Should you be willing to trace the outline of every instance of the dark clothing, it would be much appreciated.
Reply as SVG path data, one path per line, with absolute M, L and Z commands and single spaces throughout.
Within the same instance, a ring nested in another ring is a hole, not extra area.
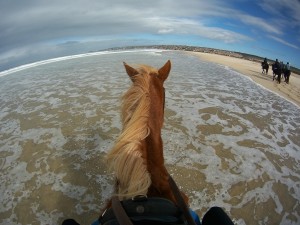
M 266 60 L 266 59 L 261 63 L 262 69 L 262 73 L 264 73 L 265 71 L 263 70 L 266 70 L 266 75 L 267 74 L 268 74 L 269 65 Z
M 272 63 L 273 77 L 273 81 L 275 78 L 277 74 L 277 80 L 279 84 L 281 82 L 281 78 L 282 68 L 279 62 L 277 60 L 273 65 Z
M 291 73 L 289 65 L 286 65 L 284 69 L 284 74 L 285 82 L 288 83 L 289 83 L 289 78 Z

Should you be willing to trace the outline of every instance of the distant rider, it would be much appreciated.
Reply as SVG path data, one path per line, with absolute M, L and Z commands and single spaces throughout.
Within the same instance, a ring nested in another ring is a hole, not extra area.
M 266 74 L 268 74 L 269 65 L 267 61 L 267 58 L 264 58 L 264 60 L 261 64 L 262 68 L 262 72 L 263 74 L 265 69 L 266 70 Z
M 277 75 L 277 79 L 280 84 L 281 74 L 281 67 L 279 62 L 277 58 L 275 62 L 272 66 L 273 72 L 273 80 L 274 80 L 276 75 Z
M 289 62 L 287 62 L 287 65 L 286 63 L 284 72 L 285 82 L 288 83 L 289 83 L 289 78 L 291 74 L 291 72 Z

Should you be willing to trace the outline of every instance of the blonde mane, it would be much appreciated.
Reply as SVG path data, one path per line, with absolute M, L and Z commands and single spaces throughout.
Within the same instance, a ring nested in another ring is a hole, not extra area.
M 117 179 L 117 194 L 120 199 L 125 199 L 133 197 L 137 195 L 146 195 L 151 184 L 151 176 L 147 169 L 146 161 L 145 157 L 147 157 L 141 153 L 146 150 L 143 147 L 143 140 L 150 134 L 150 130 L 148 126 L 149 113 L 150 109 L 150 103 L 149 86 L 150 78 L 149 74 L 151 73 L 152 67 L 142 66 L 139 70 L 139 74 L 134 76 L 134 81 L 130 89 L 125 94 L 123 97 L 122 108 L 122 124 L 123 126 L 122 131 L 114 146 L 107 155 L 108 164 L 111 171 L 114 172 Z

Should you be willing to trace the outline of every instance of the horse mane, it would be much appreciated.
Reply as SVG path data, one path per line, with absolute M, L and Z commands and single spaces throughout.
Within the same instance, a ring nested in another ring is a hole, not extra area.
M 137 195 L 146 195 L 151 184 L 151 176 L 147 169 L 146 160 L 145 149 L 143 149 L 143 140 L 151 133 L 148 124 L 149 114 L 151 101 L 149 91 L 150 76 L 146 74 L 152 73 L 153 68 L 143 65 L 138 70 L 140 73 L 134 76 L 134 81 L 130 89 L 123 95 L 122 102 L 122 123 L 123 127 L 120 135 L 112 149 L 108 152 L 107 159 L 110 171 L 114 172 L 117 180 L 117 196 L 121 199 L 125 199 L 133 197 Z

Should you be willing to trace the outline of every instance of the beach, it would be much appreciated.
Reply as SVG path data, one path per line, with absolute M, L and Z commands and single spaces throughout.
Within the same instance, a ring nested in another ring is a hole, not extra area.
M 248 60 L 227 56 L 215 54 L 198 52 L 191 53 L 194 54 L 203 60 L 227 66 L 242 74 L 247 76 L 253 80 L 253 81 L 267 89 L 279 95 L 300 107 L 300 75 L 291 73 L 290 80 L 289 84 L 285 83 L 283 78 L 280 84 L 276 81 L 272 81 L 272 72 L 271 65 L 267 75 L 262 73 L 262 71 L 260 63 Z
M 246 75 L 263 81 L 273 87 L 286 88 L 298 86 L 293 73 L 290 84 L 272 82 L 272 77 L 261 74 L 259 63 L 215 55 L 200 54 L 196 55 L 180 51 L 142 50 L 131 51 L 106 52 L 73 56 L 36 63 L 16 70 L 0 77 L 0 122 L 1 126 L 0 139 L 0 171 L 1 175 L 0 196 L 0 225 L 21 224 L 61 224 L 63 219 L 74 218 L 81 224 L 89 224 L 96 219 L 114 190 L 114 176 L 107 171 L 106 155 L 118 138 L 122 129 L 121 116 L 121 99 L 132 83 L 127 75 L 122 62 L 132 65 L 144 62 L 159 69 L 168 59 L 172 62 L 172 72 L 164 84 L 165 90 L 165 99 L 164 122 L 161 136 L 164 146 L 164 161 L 167 169 L 181 189 L 190 198 L 190 206 L 202 218 L 205 212 L 212 206 L 222 207 L 237 224 L 281 224 L 299 224 L 300 219 L 299 208 L 300 191 L 299 184 L 300 108 L 296 105 L 273 93 L 251 81 Z M 210 56 L 214 63 L 203 58 Z

